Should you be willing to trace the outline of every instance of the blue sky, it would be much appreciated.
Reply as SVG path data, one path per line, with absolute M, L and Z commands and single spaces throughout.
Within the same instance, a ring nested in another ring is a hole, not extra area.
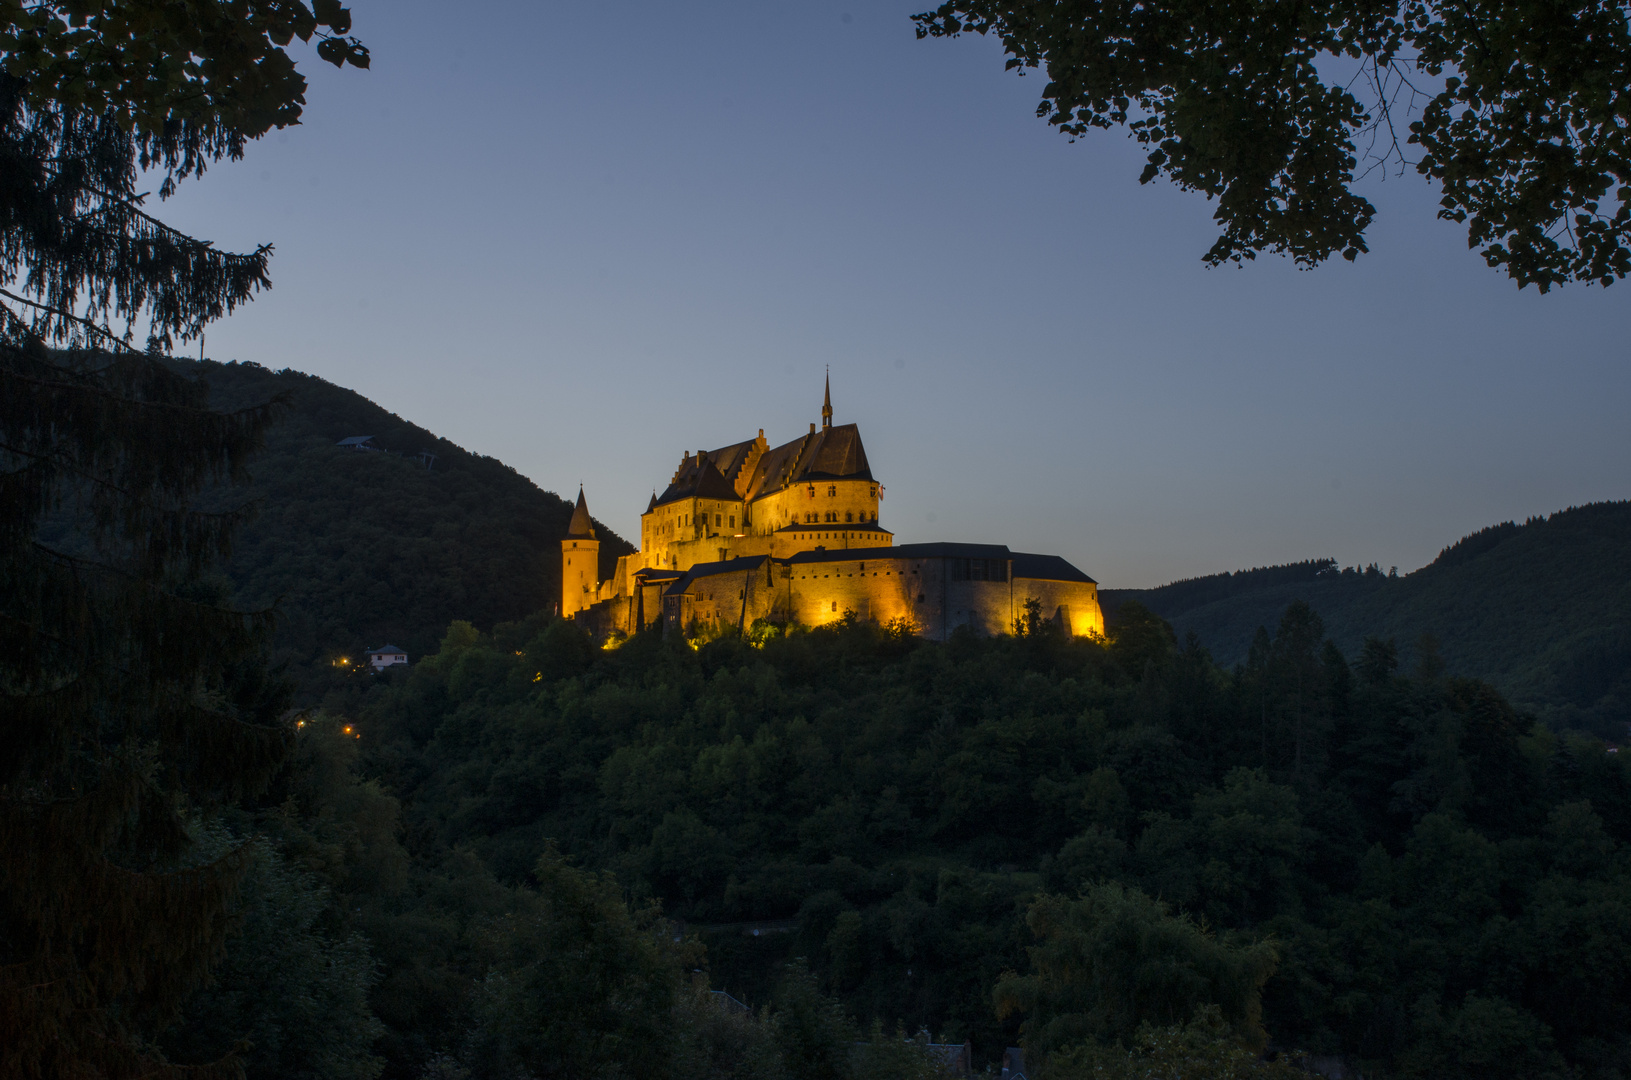
M 858 422 L 885 495 L 881 520 L 902 541 L 967 540 L 1064 555 L 1107 586 L 1148 586 L 1191 575 L 1317 557 L 1416 569 L 1461 535 L 1491 523 L 1631 494 L 1631 285 L 1522 293 L 1468 250 L 1462 230 L 1434 219 L 1435 192 L 1415 175 L 1369 178 L 1361 189 L 1379 208 L 1368 255 L 1304 272 L 1275 257 L 1238 269 L 1207 270 L 1199 259 L 1216 235 L 1207 201 L 1164 184 L 1137 185 L 1142 155 L 1120 131 L 1070 143 L 1033 115 L 1042 77 L 1008 74 L 993 40 L 916 41 L 908 17 L 920 3 L 438 3 L 355 0 L 355 31 L 374 50 L 372 70 L 338 72 L 309 58 L 306 123 L 253 145 L 244 161 L 216 167 L 160 209 L 167 221 L 228 248 L 274 243 L 273 290 L 208 332 L 207 354 L 317 373 L 569 497 L 581 479 L 596 515 L 627 537 L 684 452 L 753 436 L 786 441 L 819 417 L 822 372 L 830 364 L 837 422 Z

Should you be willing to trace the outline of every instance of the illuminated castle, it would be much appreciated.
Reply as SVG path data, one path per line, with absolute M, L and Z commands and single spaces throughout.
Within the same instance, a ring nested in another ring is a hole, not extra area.
M 653 495 L 641 520 L 640 549 L 619 559 L 612 579 L 598 581 L 598 544 L 582 489 L 563 545 L 562 615 L 587 622 L 598 632 L 629 631 L 664 621 L 666 628 L 748 628 L 758 619 L 820 626 L 851 613 L 864 620 L 911 625 L 922 636 L 944 640 L 959 625 L 984 633 L 1009 632 L 1032 599 L 1074 636 L 1103 633 L 1096 583 L 1060 557 L 1010 552 L 1005 546 L 944 543 L 893 545 L 893 534 L 879 524 L 880 485 L 872 474 L 856 424 L 833 426 L 829 383 L 821 412 L 822 424 L 796 440 L 771 449 L 761 428 L 756 438 L 714 450 L 685 453 L 664 492 Z

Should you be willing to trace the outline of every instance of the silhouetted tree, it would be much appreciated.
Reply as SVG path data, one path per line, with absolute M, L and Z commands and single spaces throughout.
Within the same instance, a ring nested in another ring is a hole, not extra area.
M 275 0 L 180 11 L 160 0 L 9 5 L 0 23 L 0 523 L 0 696 L 7 726 L 0 748 L 0 1071 L 9 1076 L 155 1076 L 168 1070 L 148 1039 L 206 973 L 222 944 L 230 901 L 249 858 L 244 847 L 206 854 L 192 842 L 197 811 L 262 785 L 289 747 L 285 694 L 256 667 L 270 616 L 226 610 L 202 580 L 207 564 L 226 553 L 244 508 L 207 515 L 189 502 L 208 483 L 240 480 L 275 411 L 269 402 L 227 416 L 207 408 L 207 387 L 169 372 L 157 351 L 176 337 L 189 337 L 266 285 L 267 248 L 234 256 L 174 231 L 144 212 L 135 184 L 143 166 L 167 171 L 163 191 L 276 125 L 297 122 L 305 84 L 281 46 L 324 27 L 343 35 L 350 18 L 338 4 Z M 366 63 L 362 46 L 320 33 L 326 60 Z M 145 319 L 149 353 L 134 352 L 128 342 Z M 237 1073 L 231 1058 L 204 1072 Z M 58 542 L 41 541 L 48 520 Z
M 1011 69 L 1044 68 L 1047 76 L 1037 114 L 1075 139 L 1094 129 L 1125 125 L 1148 152 L 1141 183 L 1164 174 L 1181 187 L 1215 197 L 1222 235 L 1204 257 L 1212 264 L 1251 259 L 1261 252 L 1285 253 L 1307 266 L 1339 253 L 1351 261 L 1362 251 L 1375 208 L 1352 190 L 1356 168 L 1413 168 L 1442 189 L 1440 218 L 1467 224 L 1469 243 L 1521 285 L 1614 280 L 1631 272 L 1631 204 L 1617 194 L 1631 179 L 1631 41 L 1622 7 L 1579 0 L 1561 4 L 1524 0 L 1497 6 L 1438 1 L 1373 5 L 1350 0 L 1322 5 L 1316 15 L 1297 5 L 1267 10 L 1184 0 L 1147 4 L 1025 0 L 951 0 L 916 18 L 919 37 L 976 33 L 1000 36 Z

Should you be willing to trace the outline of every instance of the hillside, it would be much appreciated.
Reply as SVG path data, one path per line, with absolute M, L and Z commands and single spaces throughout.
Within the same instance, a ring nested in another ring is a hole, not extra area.
M 1292 599 L 1304 599 L 1319 613 L 1336 645 L 1351 655 L 1368 635 L 1395 638 L 1408 659 L 1422 633 L 1432 633 L 1451 671 L 1488 680 L 1554 725 L 1585 727 L 1619 740 L 1631 718 L 1631 576 L 1631 501 L 1576 507 L 1541 518 L 1489 527 L 1446 548 L 1431 564 L 1403 577 L 1337 567 L 1329 559 L 1181 581 L 1151 590 L 1105 590 L 1107 609 L 1134 598 L 1170 621 L 1181 636 L 1193 630 L 1222 664 L 1243 663 L 1259 625 L 1272 632 L 1281 613 Z
M 434 650 L 449 621 L 462 618 L 484 628 L 543 610 L 559 598 L 559 542 L 573 506 L 495 459 L 473 454 L 385 410 L 360 394 L 307 374 L 255 365 L 206 362 L 183 365 L 207 378 L 215 405 L 230 410 L 286 393 L 291 408 L 269 436 L 266 452 L 251 465 L 260 512 L 240 536 L 228 569 L 239 603 L 260 606 L 276 602 L 282 614 L 278 650 L 304 684 L 335 655 L 351 655 L 388 642 L 402 647 L 414 658 Z M 598 523 L 604 574 L 631 546 Z M 360 452 L 335 446 L 339 439 L 370 434 L 385 452 Z M 436 455 L 432 468 L 416 457 L 423 450 Z

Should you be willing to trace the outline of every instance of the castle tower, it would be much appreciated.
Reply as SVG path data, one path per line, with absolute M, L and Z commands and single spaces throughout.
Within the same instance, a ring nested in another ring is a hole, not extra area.
M 590 606 L 596 601 L 599 589 L 598 568 L 598 543 L 581 486 L 566 537 L 561 541 L 563 558 L 561 616 L 570 618 L 577 612 Z
M 830 394 L 830 372 L 826 375 L 824 402 L 821 412 L 823 429 L 830 429 L 832 425 L 832 410 Z

